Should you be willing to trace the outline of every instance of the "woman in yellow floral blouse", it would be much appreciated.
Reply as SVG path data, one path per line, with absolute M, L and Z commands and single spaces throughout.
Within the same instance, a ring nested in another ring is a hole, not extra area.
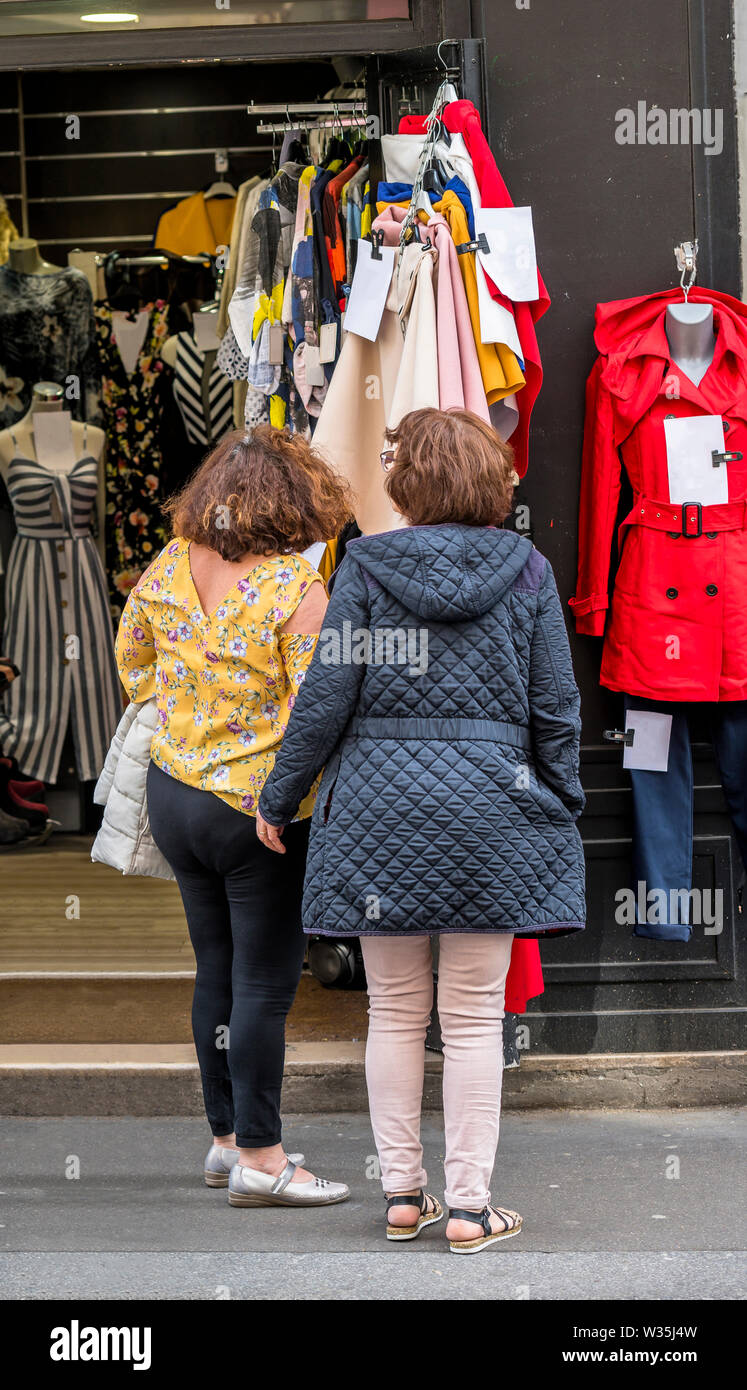
M 285 1044 L 285 1020 L 297 988 L 304 950 L 300 911 L 312 791 L 284 833 L 285 854 L 279 858 L 264 847 L 256 835 L 256 804 L 279 748 L 296 695 L 311 658 L 327 602 L 321 578 L 301 552 L 313 543 L 335 534 L 349 517 L 346 488 L 304 439 L 261 425 L 249 437 L 238 431 L 226 436 L 169 506 L 175 536 L 141 578 L 127 600 L 116 641 L 120 676 L 133 702 L 156 696 L 158 715 L 148 775 L 148 808 L 153 837 L 171 866 L 180 889 L 197 962 L 192 1018 L 206 1110 L 214 1141 L 204 1164 L 208 1186 L 228 1186 L 231 1205 L 321 1205 L 346 1199 L 346 1185 L 317 1178 L 287 1157 L 282 1144 L 279 1111 Z

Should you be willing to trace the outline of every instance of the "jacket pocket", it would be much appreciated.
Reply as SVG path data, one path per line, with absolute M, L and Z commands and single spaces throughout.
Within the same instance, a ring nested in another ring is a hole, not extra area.
M 324 771 L 315 803 L 313 818 L 317 825 L 326 827 L 329 823 L 332 812 L 334 795 L 340 768 L 341 755 L 339 751 L 333 755 Z

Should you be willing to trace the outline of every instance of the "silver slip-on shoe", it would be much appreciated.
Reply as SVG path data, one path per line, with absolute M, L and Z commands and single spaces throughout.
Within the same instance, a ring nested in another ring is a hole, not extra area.
M 277 1178 L 237 1163 L 231 1169 L 229 1179 L 229 1204 L 242 1207 L 272 1206 L 276 1205 L 297 1206 L 323 1206 L 345 1201 L 351 1194 L 346 1184 L 333 1182 L 316 1177 L 304 1183 L 291 1183 L 298 1166 L 290 1155 L 286 1166 Z
M 204 1177 L 206 1185 L 212 1187 L 223 1188 L 228 1187 L 230 1171 L 238 1160 L 238 1149 L 213 1144 L 206 1157 L 204 1167 Z M 303 1166 L 305 1155 L 298 1153 L 288 1156 L 298 1166 Z

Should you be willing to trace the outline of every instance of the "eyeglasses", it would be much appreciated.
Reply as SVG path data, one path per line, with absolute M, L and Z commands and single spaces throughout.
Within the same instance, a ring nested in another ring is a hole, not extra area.
M 396 457 L 396 448 L 390 447 L 381 451 L 380 456 L 381 465 L 384 471 L 390 471 L 394 464 Z

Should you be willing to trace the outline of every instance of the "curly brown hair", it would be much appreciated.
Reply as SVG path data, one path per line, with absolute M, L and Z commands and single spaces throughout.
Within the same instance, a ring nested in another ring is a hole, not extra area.
M 315 542 L 335 537 L 352 515 L 349 488 L 303 437 L 266 425 L 259 425 L 249 434 L 240 429 L 225 435 L 181 490 L 164 504 L 163 511 L 171 518 L 173 534 L 209 547 L 230 562 L 248 553 L 264 555 L 302 551 Z
M 471 411 L 460 409 L 444 411 L 433 408 L 422 408 L 405 415 L 396 429 L 387 431 L 387 439 L 396 449 L 395 462 L 386 476 L 385 487 L 397 510 L 413 525 L 432 525 L 454 523 L 477 526 L 500 526 L 513 509 L 513 449 L 499 437 L 492 427 Z

